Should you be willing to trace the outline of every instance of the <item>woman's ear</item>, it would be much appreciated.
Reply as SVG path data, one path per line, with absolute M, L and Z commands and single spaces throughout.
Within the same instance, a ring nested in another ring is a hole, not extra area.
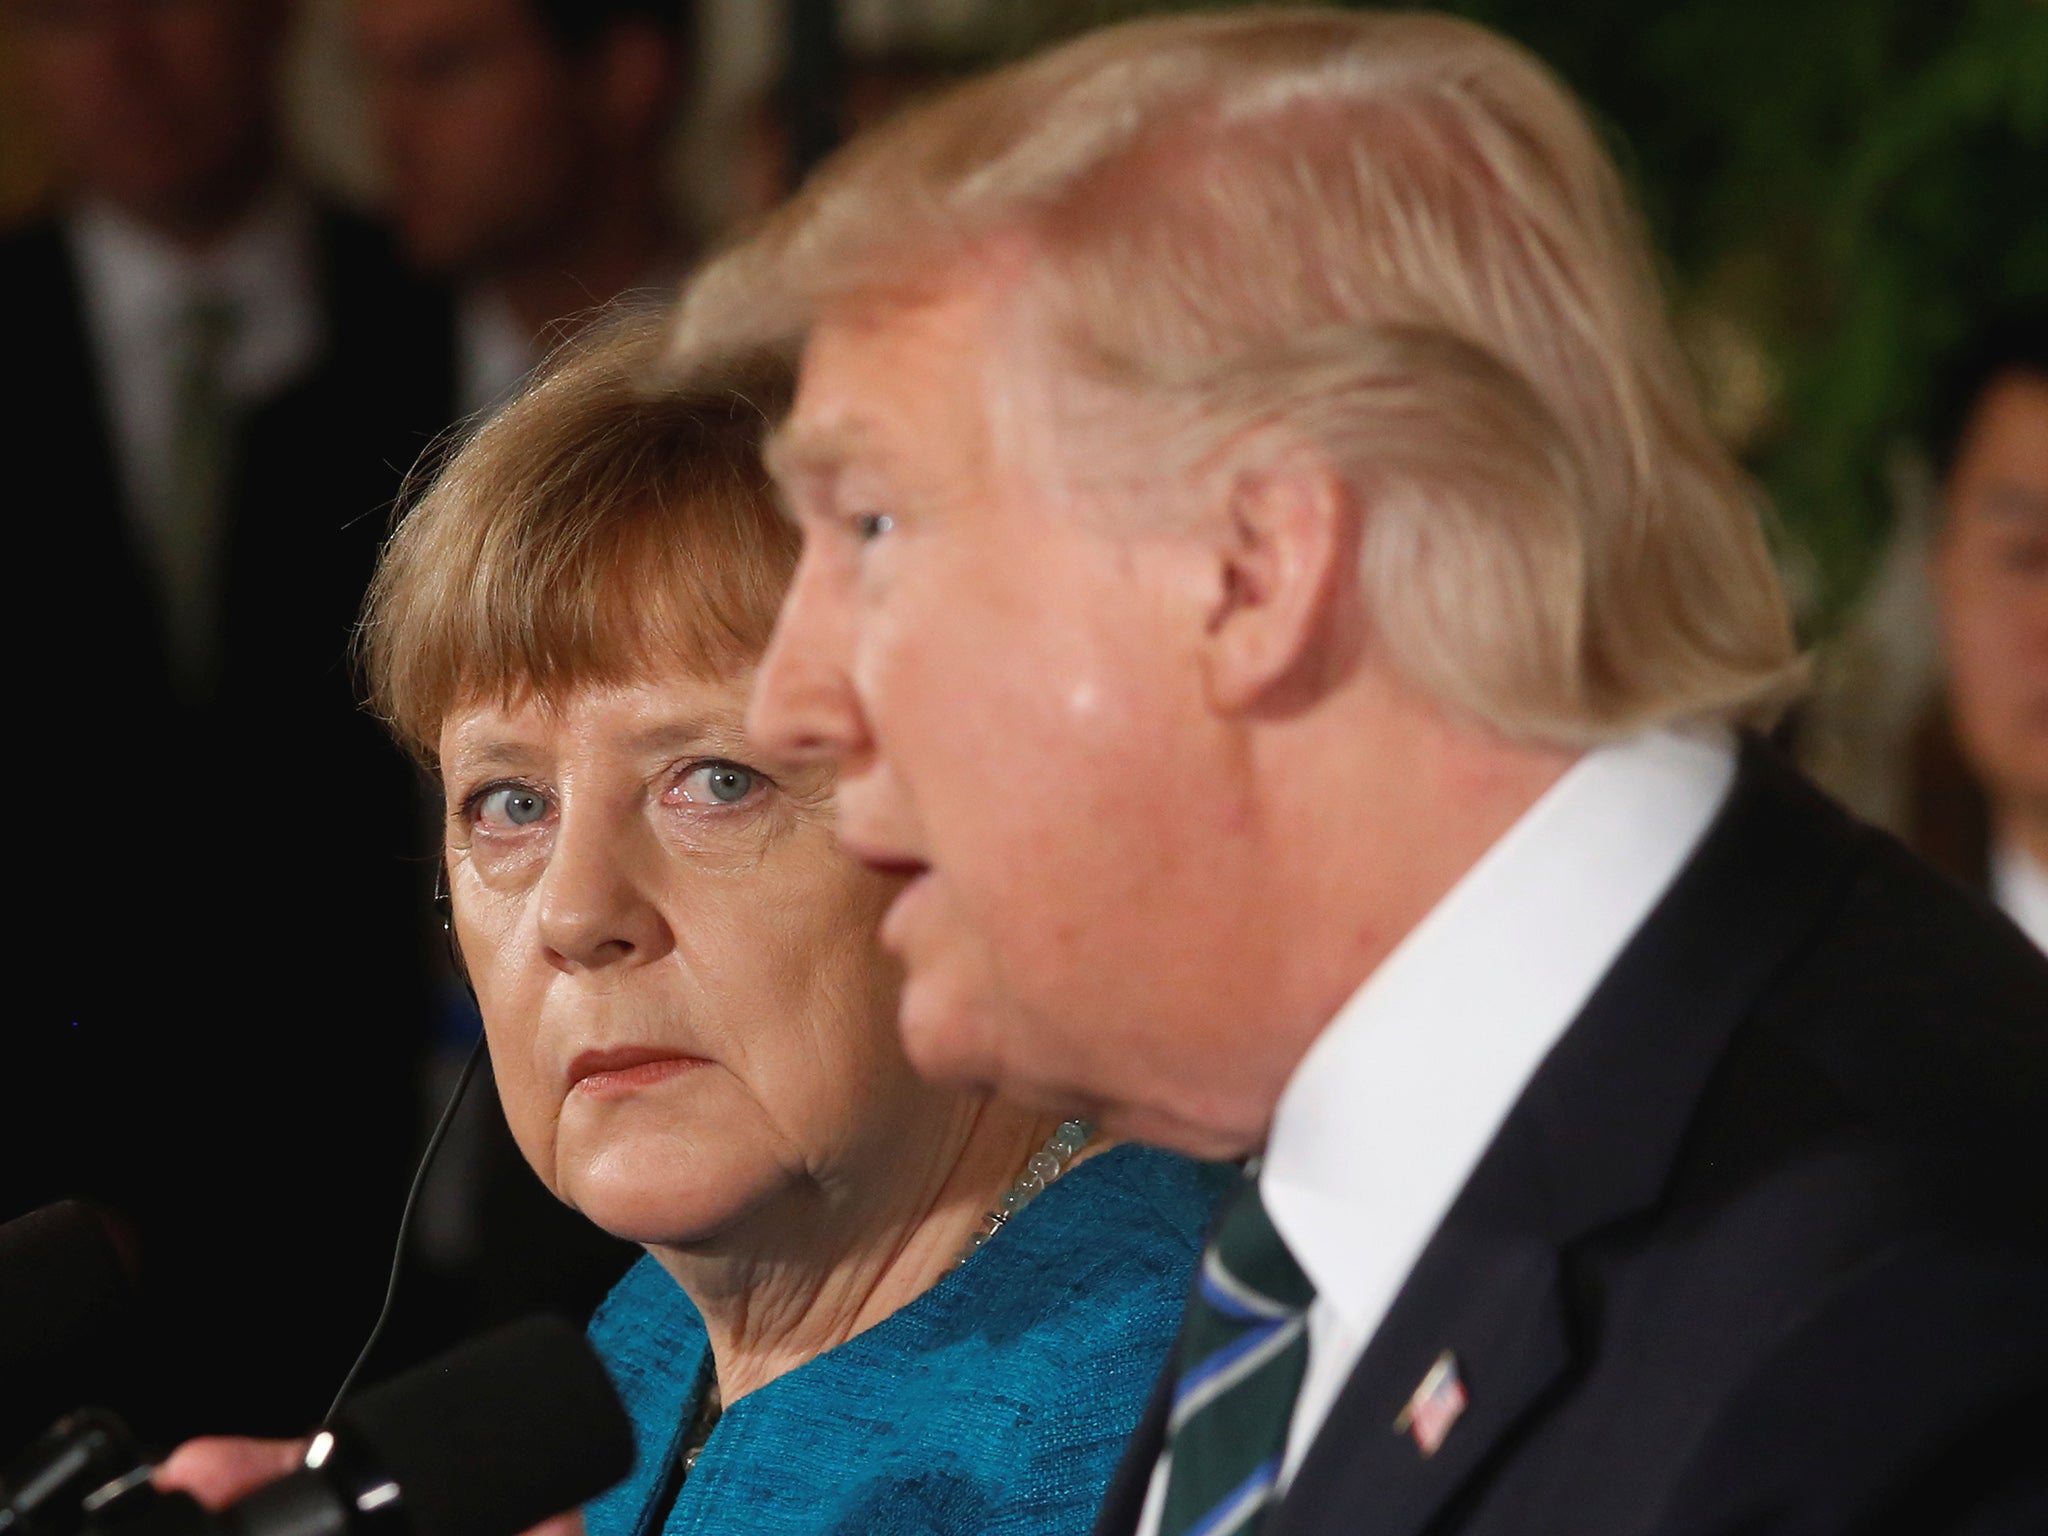
M 1227 714 L 1272 705 L 1320 685 L 1343 659 L 1337 654 L 1348 628 L 1342 621 L 1357 602 L 1358 510 L 1349 489 L 1321 456 L 1302 454 L 1235 475 L 1224 516 L 1215 527 L 1212 552 L 1215 589 L 1205 637 L 1205 669 L 1211 706 Z

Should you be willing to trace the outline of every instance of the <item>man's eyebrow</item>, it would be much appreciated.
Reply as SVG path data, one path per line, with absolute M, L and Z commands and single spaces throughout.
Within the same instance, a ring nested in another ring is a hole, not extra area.
M 827 476 L 872 443 L 873 431 L 859 421 L 840 421 L 824 427 L 809 427 L 789 419 L 775 429 L 763 445 L 762 459 L 771 476 L 779 482 Z

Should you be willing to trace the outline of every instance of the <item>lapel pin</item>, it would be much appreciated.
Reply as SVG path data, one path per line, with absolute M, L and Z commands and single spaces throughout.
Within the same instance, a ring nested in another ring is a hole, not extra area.
M 1412 1436 L 1423 1458 L 1434 1456 L 1467 1406 L 1469 1399 L 1453 1352 L 1446 1350 L 1439 1354 L 1393 1423 L 1394 1432 Z

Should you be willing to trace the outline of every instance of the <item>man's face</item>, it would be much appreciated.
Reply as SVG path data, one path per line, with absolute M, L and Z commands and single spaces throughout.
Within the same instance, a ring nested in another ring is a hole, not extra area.
M 1949 483 L 1937 570 L 1950 698 L 1962 747 L 2002 814 L 2021 812 L 2037 822 L 2048 820 L 2048 378 L 2014 371 L 1993 382 L 1976 408 Z
M 487 271 L 549 241 L 580 209 L 579 188 L 589 157 L 591 131 L 579 74 L 523 0 L 358 0 L 363 59 L 389 180 L 392 213 L 413 262 L 426 270 L 459 277 Z
M 252 165 L 267 155 L 279 7 L 259 0 L 13 0 L 9 6 L 25 80 L 67 180 L 145 218 L 175 226 L 205 221 L 217 213 L 211 204 L 244 185 Z
M 1184 534 L 1133 533 L 1058 484 L 1042 402 L 1053 381 L 1005 333 L 1011 325 L 994 282 L 963 282 L 932 302 L 855 307 L 824 315 L 806 345 L 798 400 L 772 457 L 805 537 L 804 554 L 753 700 L 751 728 L 777 747 L 839 761 L 842 841 L 866 863 L 911 878 L 882 924 L 883 943 L 907 965 L 901 1024 L 913 1063 L 943 1081 L 993 1084 L 1030 1102 L 1103 1114 L 1114 1130 L 1210 1153 L 1242 1149 L 1258 1135 L 1214 1081 L 1219 1048 L 1256 1013 L 1259 968 L 1246 954 L 1268 930 L 1263 914 L 1238 907 L 1246 798 L 1233 784 L 1228 734 L 1205 709 L 1200 664 L 1202 543 Z M 1001 410 L 990 412 L 989 378 L 1002 380 Z

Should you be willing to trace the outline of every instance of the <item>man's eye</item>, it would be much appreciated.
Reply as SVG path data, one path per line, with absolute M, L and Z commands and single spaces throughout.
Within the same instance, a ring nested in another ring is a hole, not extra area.
M 875 540 L 893 530 L 893 516 L 883 513 L 861 513 L 854 516 L 852 520 L 857 538 L 864 542 Z
M 537 791 L 523 786 L 501 786 L 486 792 L 473 803 L 473 820 L 486 827 L 524 827 L 542 820 L 550 808 L 546 797 Z
M 710 761 L 695 765 L 684 775 L 679 786 L 684 799 L 695 804 L 730 805 L 743 802 L 755 789 L 761 778 L 752 769 L 726 761 Z

